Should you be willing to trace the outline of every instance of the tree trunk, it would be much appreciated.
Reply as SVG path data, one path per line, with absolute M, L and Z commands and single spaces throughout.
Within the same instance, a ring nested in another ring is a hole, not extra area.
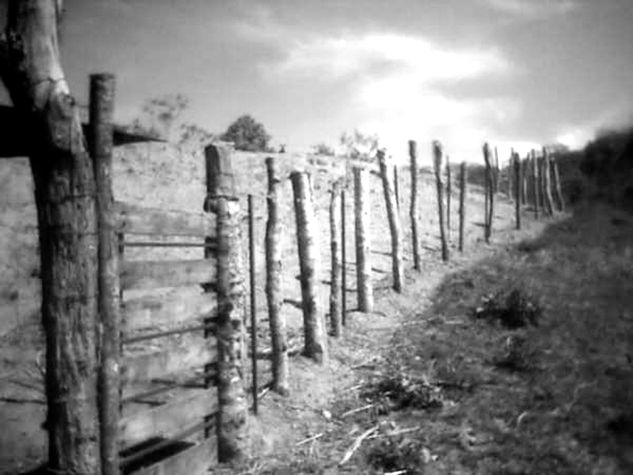
M 415 141 L 411 140 L 409 142 L 410 170 L 411 174 L 411 189 L 410 212 L 412 243 L 414 265 L 414 269 L 419 271 L 421 269 L 420 256 L 420 249 L 418 229 L 418 210 L 417 206 L 418 190 L 418 176 L 417 153 L 417 145 Z
M 333 184 L 331 192 L 330 213 L 330 233 L 331 237 L 330 241 L 331 261 L 330 296 L 330 323 L 332 335 L 338 338 L 341 334 L 341 303 L 342 291 L 340 282 L 342 270 L 340 258 L 340 217 L 339 213 L 340 207 L 340 199 L 341 183 L 338 181 Z
M 519 230 L 521 229 L 521 212 L 520 205 L 521 207 L 520 191 L 519 187 L 515 187 L 515 213 L 516 229 Z M 512 165 L 513 163 L 514 180 L 517 184 L 521 183 L 522 178 L 521 175 L 521 162 L 520 158 L 518 154 L 513 154 L 511 161 Z
M 392 249 L 392 261 L 393 287 L 396 292 L 401 292 L 404 285 L 404 276 L 402 264 L 403 259 L 402 252 L 401 232 L 400 221 L 397 207 L 393 189 L 390 182 L 386 160 L 384 151 L 380 150 L 377 154 L 380 170 L 390 229 Z
M 527 205 L 528 181 L 529 172 L 528 170 L 529 166 L 528 158 L 521 160 L 521 205 Z
M 464 244 L 465 210 L 466 180 L 466 163 L 462 162 L 460 166 L 460 191 L 459 214 L 460 221 L 459 224 L 459 246 L 458 248 L 461 253 L 464 249 Z
M 208 145 L 205 150 L 207 177 L 207 194 L 206 211 L 214 210 L 216 214 L 217 254 L 217 290 L 218 310 L 216 330 L 217 348 L 218 413 L 216 431 L 218 442 L 218 459 L 222 462 L 240 461 L 246 454 L 247 433 L 246 428 L 247 404 L 243 378 L 244 324 L 244 280 L 241 254 L 240 209 L 236 194 L 235 180 L 231 162 L 231 149 L 226 146 Z
M 434 167 L 436 183 L 438 210 L 441 245 L 442 261 L 449 261 L 449 253 L 445 230 L 444 218 L 445 214 L 444 213 L 442 173 L 443 152 L 441 143 L 438 141 L 434 141 L 433 145 Z
M 94 167 L 97 190 L 98 246 L 98 279 L 99 295 L 98 306 L 101 331 L 99 377 L 99 399 L 102 470 L 104 475 L 116 475 L 120 473 L 118 447 L 120 408 L 120 376 L 119 372 L 121 319 L 120 304 L 120 292 L 118 262 L 118 241 L 114 226 L 112 180 L 113 117 L 115 76 L 103 74 L 91 76 L 90 87 L 90 124 L 89 145 Z
M 485 218 L 485 239 L 486 243 L 489 243 L 491 238 L 494 213 L 494 178 L 492 168 L 490 149 L 489 145 L 486 143 L 483 147 L 483 151 L 485 163 L 486 189 L 488 200 L 487 214 Z
M 370 216 L 368 177 L 368 171 L 359 167 L 354 167 L 353 172 L 354 176 L 355 218 L 356 265 L 357 279 L 357 285 L 358 307 L 360 312 L 372 312 L 374 303 L 371 271 L 369 234 L 370 226 L 369 222 Z
M 551 157 L 551 165 L 553 176 L 558 205 L 558 210 L 562 212 L 565 210 L 565 205 L 562 190 L 559 172 L 558 161 L 556 157 Z
M 301 280 L 302 305 L 304 324 L 304 355 L 322 364 L 327 358 L 327 344 L 323 321 L 323 317 L 320 313 L 316 291 L 318 275 L 318 252 L 316 239 L 316 220 L 308 175 L 304 172 L 293 172 L 291 176 L 294 198 Z
M 533 194 L 534 214 L 534 218 L 537 219 L 539 218 L 539 206 L 540 208 L 539 193 L 540 186 L 539 183 L 539 175 L 538 162 L 534 151 L 531 152 L 533 183 Z
M 547 151 L 543 148 L 542 166 L 544 195 L 544 199 L 546 211 L 550 217 L 554 214 L 553 200 L 551 188 L 550 161 Z
M 341 304 L 341 319 L 342 327 L 346 325 L 347 302 L 346 289 L 347 276 L 346 233 L 346 191 L 344 187 L 341 192 L 341 262 L 342 266 L 341 283 Z
M 269 156 L 266 160 L 268 179 L 268 189 L 267 200 L 268 216 L 265 239 L 266 257 L 266 291 L 272 351 L 272 375 L 273 379 L 272 386 L 273 390 L 284 395 L 289 393 L 288 372 L 288 360 L 286 336 L 286 320 L 281 310 L 282 305 L 281 282 L 282 255 L 281 246 L 281 227 L 279 218 L 278 191 L 280 181 L 277 174 L 276 160 Z
M 448 155 L 446 158 L 446 177 L 447 181 L 446 186 L 446 195 L 447 193 L 446 202 L 447 206 L 446 215 L 446 222 L 447 238 L 450 242 L 451 228 L 451 203 L 452 185 L 451 181 L 452 181 L 450 165 L 450 159 Z
M 57 473 L 80 474 L 101 474 L 97 394 L 96 327 L 98 285 L 97 274 L 97 255 L 98 251 L 95 180 L 92 163 L 86 150 L 78 112 L 64 77 L 59 58 L 57 24 L 61 11 L 61 1 L 45 0 L 13 0 L 9 5 L 0 73 L 16 109 L 28 125 L 32 139 L 29 154 L 35 187 L 35 196 L 38 218 L 42 288 L 42 318 L 46 340 L 46 395 L 48 406 L 48 467 Z
M 251 394 L 253 402 L 253 414 L 258 415 L 258 373 L 257 350 L 257 329 L 256 276 L 256 260 L 254 218 L 254 210 L 253 195 L 248 193 L 248 229 L 249 251 L 249 282 L 250 304 L 250 321 L 251 325 L 250 330 L 252 383 L 251 381 Z

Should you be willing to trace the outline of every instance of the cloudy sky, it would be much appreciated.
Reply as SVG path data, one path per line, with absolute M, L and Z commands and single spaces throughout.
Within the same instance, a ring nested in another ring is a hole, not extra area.
M 145 99 L 180 92 L 192 99 L 187 118 L 214 132 L 222 132 L 237 116 L 248 112 L 264 124 L 277 142 L 299 151 L 321 141 L 335 146 L 341 133 L 356 128 L 376 134 L 395 157 L 405 156 L 407 139 L 419 139 L 423 151 L 433 138 L 442 140 L 454 160 L 480 160 L 481 144 L 485 139 L 503 148 L 513 145 L 519 149 L 559 141 L 579 146 L 599 128 L 633 120 L 633 0 L 167 0 L 65 0 L 66 15 L 62 27 L 62 59 L 73 91 L 80 99 L 86 96 L 87 74 L 104 70 L 117 74 L 117 115 L 122 122 L 135 117 Z

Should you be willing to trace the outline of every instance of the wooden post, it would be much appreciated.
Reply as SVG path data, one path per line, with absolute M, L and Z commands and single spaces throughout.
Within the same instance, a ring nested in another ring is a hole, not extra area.
M 546 211 L 549 216 L 553 216 L 554 212 L 553 200 L 552 191 L 551 186 L 552 188 L 550 169 L 550 159 L 547 150 L 543 146 L 542 168 L 543 178 L 544 197 L 545 207 Z
M 527 203 L 528 183 L 529 169 L 528 171 L 529 165 L 528 158 L 526 158 L 521 161 L 521 204 L 525 206 Z
M 398 170 L 397 165 L 394 165 L 393 175 L 394 177 L 394 185 L 395 197 L 398 211 L 400 208 L 400 202 L 399 185 L 399 181 Z
M 494 148 L 494 155 L 493 178 L 493 184 L 494 182 L 493 190 L 496 195 L 499 191 L 499 178 L 500 172 L 499 165 L 498 150 L 496 146 Z
M 557 157 L 553 156 L 551 158 L 551 165 L 554 182 L 555 194 L 556 192 L 558 210 L 562 213 L 565 209 L 564 197 L 563 197 L 561 184 Z
M 521 229 L 521 215 L 520 211 L 521 203 L 520 190 L 517 185 L 515 188 L 515 213 L 516 229 L 519 230 Z M 522 178 L 521 175 L 521 161 L 519 155 L 513 153 L 511 160 L 514 170 L 514 180 L 517 184 L 521 183 Z
M 346 192 L 344 187 L 341 192 L 341 261 L 342 265 L 341 284 L 342 305 L 341 306 L 341 320 L 342 326 L 346 326 L 347 295 L 346 297 L 347 270 L 346 247 Z
M 411 189 L 410 212 L 412 243 L 414 265 L 414 269 L 419 271 L 421 268 L 419 246 L 420 248 L 418 230 L 418 209 L 417 205 L 418 189 L 418 176 L 417 153 L 417 144 L 413 139 L 408 142 L 409 146 L 411 182 Z
M 319 363 L 323 363 L 327 358 L 327 342 L 325 333 L 323 317 L 320 312 L 316 291 L 319 277 L 318 272 L 318 253 L 316 237 L 316 219 L 309 180 L 307 173 L 295 171 L 290 176 L 293 189 L 300 268 L 303 318 L 304 322 L 304 355 Z
M 87 151 L 75 99 L 71 96 L 59 58 L 58 21 L 61 16 L 60 2 L 40 0 L 23 0 L 10 2 L 2 44 L 2 65 L 0 75 L 14 106 L 23 117 L 30 136 L 29 155 L 34 184 L 38 223 L 42 295 L 41 311 L 46 343 L 46 374 L 45 387 L 48 410 L 47 418 L 48 440 L 48 471 L 55 473 L 101 474 L 99 415 L 97 399 L 98 372 L 95 330 L 98 322 L 98 229 L 95 176 L 92 162 Z
M 390 182 L 389 177 L 384 150 L 379 150 L 377 154 L 382 182 L 390 228 L 391 237 L 392 257 L 393 289 L 397 292 L 401 292 L 404 286 L 404 276 L 402 264 L 403 259 L 402 252 L 401 234 L 400 221 L 393 189 Z
M 368 174 L 367 170 L 359 167 L 354 167 L 353 171 L 354 177 L 355 221 L 356 264 L 358 309 L 362 312 L 372 312 L 374 303 L 371 272 L 369 232 L 370 226 L 370 206 L 369 202 L 370 198 L 368 182 Z M 342 293 L 346 293 L 345 288 Z
M 278 190 L 280 181 L 277 173 L 276 160 L 272 157 L 266 158 L 268 185 L 267 203 L 268 217 L 266 228 L 265 244 L 266 252 L 266 291 L 272 351 L 272 389 L 280 394 L 285 395 L 289 393 L 288 370 L 289 366 L 288 359 L 286 337 L 286 319 L 281 310 L 283 298 L 281 292 L 281 273 L 282 263 L 281 234 L 282 230 L 279 217 Z
M 466 163 L 462 162 L 460 166 L 460 191 L 459 214 L 459 246 L 458 248 L 461 253 L 464 249 L 464 238 L 465 216 L 465 206 L 466 184 Z
M 510 158 L 508 162 L 507 171 L 507 196 L 509 201 L 512 202 L 515 196 L 514 189 L 519 185 L 516 183 L 514 166 L 515 158 L 515 153 L 513 147 L 511 150 Z
M 118 241 L 114 226 L 112 180 L 113 119 L 115 80 L 114 75 L 104 74 L 95 74 L 90 77 L 89 148 L 93 161 L 97 193 L 98 249 L 98 309 L 101 332 L 101 339 L 98 351 L 100 364 L 98 377 L 99 399 L 99 413 L 101 453 L 101 467 L 103 475 L 118 475 L 120 471 L 119 463 L 118 430 L 120 414 L 120 378 L 119 369 L 121 320 L 120 305 L 120 291 L 118 267 Z
M 249 260 L 250 294 L 251 334 L 251 354 L 252 384 L 251 389 L 253 401 L 253 411 L 256 416 L 258 413 L 258 391 L 257 352 L 257 322 L 256 299 L 256 271 L 255 248 L 254 223 L 253 194 L 248 194 L 248 223 L 249 245 Z
M 485 172 L 486 190 L 488 197 L 487 215 L 485 218 L 485 242 L 489 244 L 492 233 L 492 229 L 494 213 L 494 180 L 492 168 L 490 149 L 489 145 L 486 142 L 483 147 L 483 152 L 485 163 Z
M 539 175 L 538 164 L 536 156 L 533 149 L 531 152 L 532 173 L 533 183 L 533 194 L 534 214 L 534 218 L 537 219 L 539 218 L 539 209 L 540 205 L 539 198 Z
M 446 177 L 447 181 L 446 186 L 446 195 L 447 193 L 446 201 L 447 205 L 446 216 L 446 220 L 447 240 L 451 241 L 450 240 L 451 228 L 451 201 L 452 187 L 451 178 L 450 159 L 448 155 L 446 157 Z
M 332 335 L 338 338 L 341 334 L 341 299 L 343 291 L 340 285 L 342 269 L 340 258 L 340 217 L 339 213 L 340 207 L 340 203 L 341 181 L 335 181 L 331 190 L 330 213 L 330 231 L 331 237 L 330 241 L 331 261 L 330 294 L 330 323 Z
M 216 288 L 218 305 L 216 330 L 217 348 L 217 373 L 218 405 L 216 431 L 218 443 L 218 460 L 223 463 L 242 459 L 245 455 L 247 436 L 246 426 L 247 412 L 247 404 L 243 378 L 244 318 L 244 285 L 242 272 L 240 225 L 240 212 L 231 160 L 231 149 L 228 145 L 211 145 L 205 147 L 207 198 L 205 204 L 205 212 L 216 211 L 217 258 L 217 283 Z
M 449 253 L 444 222 L 443 195 L 442 172 L 443 151 L 441 143 L 438 141 L 434 141 L 433 145 L 434 167 L 436 183 L 438 210 L 442 259 L 444 261 L 449 261 Z

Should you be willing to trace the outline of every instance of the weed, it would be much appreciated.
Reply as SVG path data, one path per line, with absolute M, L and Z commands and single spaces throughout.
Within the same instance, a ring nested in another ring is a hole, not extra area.
M 526 372 L 535 370 L 537 366 L 536 362 L 537 356 L 535 349 L 529 344 L 525 336 L 517 335 L 511 335 L 506 338 L 502 353 L 495 359 L 494 363 L 497 367 L 516 372 Z
M 474 313 L 475 318 L 482 319 L 492 322 L 499 321 L 505 328 L 514 329 L 530 325 L 537 326 L 542 313 L 541 307 L 522 291 L 516 288 L 507 293 L 502 290 L 493 295 L 489 295 L 482 297 L 482 305 L 476 308 Z
M 374 402 L 379 413 L 387 413 L 393 410 L 402 410 L 407 408 L 418 409 L 430 409 L 442 407 L 443 401 L 441 390 L 438 386 L 433 385 L 424 379 L 414 378 L 400 372 L 392 376 L 387 376 L 377 382 L 369 385 L 360 395 Z
M 425 459 L 424 454 L 425 449 L 419 441 L 404 437 L 398 438 L 388 438 L 378 438 L 366 448 L 365 455 L 367 463 L 377 470 L 384 472 L 400 471 L 404 470 L 406 474 L 416 475 L 420 475 L 424 474 Z

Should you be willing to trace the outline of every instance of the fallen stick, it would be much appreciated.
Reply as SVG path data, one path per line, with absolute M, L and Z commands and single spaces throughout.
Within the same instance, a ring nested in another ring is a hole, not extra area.
M 372 408 L 375 404 L 369 404 L 364 406 L 347 411 L 339 416 L 340 418 L 344 418 L 350 415 Z
M 339 466 L 345 464 L 360 447 L 363 441 L 374 433 L 379 427 L 379 425 L 376 425 L 371 428 L 367 430 L 356 439 L 350 448 L 345 454 L 342 460 L 338 464 Z
M 307 443 L 318 439 L 324 435 L 324 433 L 319 433 L 315 435 L 307 438 L 295 444 L 295 446 L 300 446 Z
M 380 434 L 375 434 L 367 438 L 369 439 L 373 439 L 383 437 L 388 437 L 395 436 L 399 435 L 416 431 L 420 429 L 420 426 L 419 426 L 408 428 L 396 430 L 388 433 Z

